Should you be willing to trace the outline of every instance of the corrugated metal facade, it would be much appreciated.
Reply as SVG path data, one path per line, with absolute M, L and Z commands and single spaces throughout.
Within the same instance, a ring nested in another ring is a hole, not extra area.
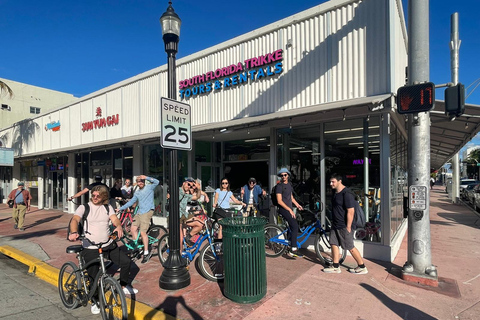
M 318 105 L 324 103 L 377 95 L 393 91 L 404 82 L 404 71 L 407 60 L 403 19 L 398 11 L 399 0 L 378 0 L 356 1 L 334 0 L 177 61 L 177 81 L 183 80 L 282 49 L 283 53 L 283 73 L 265 78 L 185 99 L 192 107 L 192 126 L 202 125 L 296 109 Z M 137 140 L 147 135 L 158 134 L 160 129 L 160 96 L 167 96 L 167 76 L 166 65 L 85 97 L 79 102 L 33 120 L 42 128 L 51 121 L 61 121 L 61 131 L 39 130 L 32 136 L 27 150 L 23 150 L 23 155 L 64 150 L 74 150 L 81 146 L 108 144 L 112 142 Z M 82 132 L 82 123 L 119 114 L 119 124 Z M 102 115 L 96 114 L 100 107 Z

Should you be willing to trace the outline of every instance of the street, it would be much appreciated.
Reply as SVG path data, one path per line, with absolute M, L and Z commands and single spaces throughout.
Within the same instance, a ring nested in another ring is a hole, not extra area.
M 7 319 L 12 320 L 16 319 L 29 320 L 72 319 L 101 319 L 100 315 L 91 315 L 89 307 L 85 308 L 81 307 L 71 310 L 64 308 L 60 299 L 57 288 L 27 273 L 29 267 L 0 253 L 0 319 Z

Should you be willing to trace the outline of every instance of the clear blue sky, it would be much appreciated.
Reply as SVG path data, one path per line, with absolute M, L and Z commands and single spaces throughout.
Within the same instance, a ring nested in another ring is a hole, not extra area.
M 2 48 L 0 52 L 0 77 L 73 94 L 78 97 L 88 94 L 166 63 L 166 55 L 164 51 L 159 18 L 168 6 L 168 0 L 83 0 L 79 1 L 61 0 L 40 1 L 36 0 L 0 0 L 0 21 Z M 321 0 L 275 0 L 211 1 L 173 0 L 173 6 L 182 20 L 178 59 L 325 2 Z M 480 27 L 480 0 L 430 0 L 431 12 L 430 18 L 431 62 L 430 80 L 438 84 L 450 81 L 450 54 L 449 50 L 450 28 L 450 15 L 456 11 L 460 13 L 460 81 L 467 86 L 480 77 L 480 61 L 479 57 L 480 41 L 479 31 Z M 480 87 L 467 99 L 467 103 L 480 104 Z M 437 99 L 443 99 L 443 90 L 437 90 Z M 405 12 L 407 0 L 403 0 Z

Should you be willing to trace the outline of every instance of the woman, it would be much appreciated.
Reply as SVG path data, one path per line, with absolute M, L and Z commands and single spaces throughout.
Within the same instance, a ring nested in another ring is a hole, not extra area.
M 243 202 L 240 201 L 235 198 L 233 194 L 230 190 L 230 187 L 229 180 L 225 177 L 221 179 L 221 186 L 215 190 L 215 196 L 213 206 L 215 208 L 230 209 L 230 201 L 234 202 L 236 204 L 242 204 L 243 206 Z

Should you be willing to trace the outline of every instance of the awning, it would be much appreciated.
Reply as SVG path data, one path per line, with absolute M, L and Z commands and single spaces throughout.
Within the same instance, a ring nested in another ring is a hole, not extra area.
M 444 113 L 445 105 L 444 101 L 435 101 L 435 110 L 430 111 L 431 125 L 431 133 L 430 137 L 431 153 L 431 168 L 436 170 L 446 163 L 458 152 L 473 138 L 475 137 L 480 130 L 480 105 L 466 105 L 464 114 L 452 121 Z

